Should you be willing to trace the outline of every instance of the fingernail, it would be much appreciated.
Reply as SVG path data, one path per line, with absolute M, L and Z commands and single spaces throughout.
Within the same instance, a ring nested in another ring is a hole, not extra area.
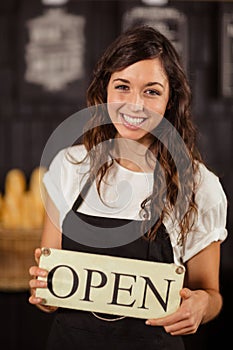
M 145 323 L 147 325 L 151 325 L 150 321 L 147 320 Z

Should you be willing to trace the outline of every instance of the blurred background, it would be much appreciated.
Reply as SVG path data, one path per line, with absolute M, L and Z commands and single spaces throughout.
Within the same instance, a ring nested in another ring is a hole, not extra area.
M 39 167 L 43 149 L 50 135 L 63 120 L 86 106 L 85 93 L 92 76 L 92 71 L 97 60 L 108 45 L 122 31 L 133 24 L 145 23 L 156 27 L 172 41 L 181 55 L 193 92 L 193 115 L 200 132 L 198 141 L 205 161 L 220 178 L 229 200 L 228 225 L 229 236 L 222 246 L 221 271 L 221 288 L 224 299 L 224 305 L 221 313 L 214 321 L 202 326 L 197 334 L 184 337 L 187 349 L 219 349 L 224 342 L 231 341 L 231 322 L 233 311 L 233 261 L 232 257 L 233 239 L 231 235 L 233 223 L 232 203 L 233 193 L 233 60 L 233 1 L 123 0 L 0 0 L 0 205 L 0 307 L 3 325 L 0 332 L 0 344 L 5 350 L 22 349 L 43 349 L 53 316 L 45 314 L 28 303 L 28 268 L 33 261 L 33 249 L 38 245 L 43 217 L 43 211 L 38 194 L 39 183 L 38 176 L 43 169 Z

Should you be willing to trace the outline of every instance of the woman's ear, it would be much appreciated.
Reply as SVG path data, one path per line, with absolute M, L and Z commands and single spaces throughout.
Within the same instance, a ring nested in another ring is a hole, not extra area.
M 172 101 L 170 100 L 169 100 L 166 107 L 167 110 L 170 110 L 172 105 Z
M 172 91 L 170 91 L 169 94 L 169 99 L 167 105 L 167 110 L 170 110 L 172 108 L 174 100 Z

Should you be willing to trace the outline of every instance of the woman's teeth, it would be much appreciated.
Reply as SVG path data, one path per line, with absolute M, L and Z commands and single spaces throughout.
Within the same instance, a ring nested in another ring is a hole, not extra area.
M 129 124 L 137 126 L 141 124 L 145 119 L 146 118 L 136 117 L 131 117 L 127 115 L 123 114 L 122 115 L 123 119 Z

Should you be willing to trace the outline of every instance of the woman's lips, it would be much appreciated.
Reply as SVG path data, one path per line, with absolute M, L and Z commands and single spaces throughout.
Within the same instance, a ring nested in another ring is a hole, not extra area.
M 147 118 L 142 117 L 132 116 L 126 114 L 120 113 L 120 115 L 122 122 L 127 128 L 135 130 L 140 128 L 143 123 L 144 123 Z

